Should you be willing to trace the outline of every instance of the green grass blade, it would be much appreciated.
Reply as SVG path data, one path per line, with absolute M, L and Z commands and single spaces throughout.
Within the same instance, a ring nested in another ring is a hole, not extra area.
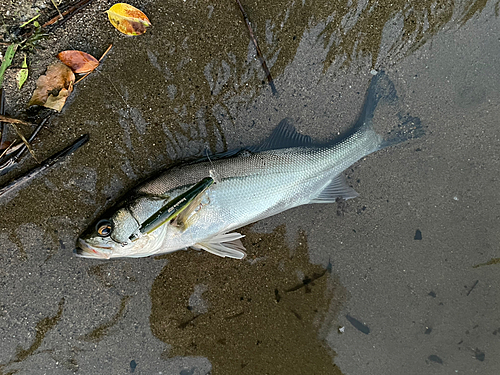
M 0 88 L 2 85 L 5 71 L 11 64 L 16 51 L 18 47 L 18 44 L 11 44 L 7 49 L 7 50 L 5 54 L 4 59 L 0 67 Z

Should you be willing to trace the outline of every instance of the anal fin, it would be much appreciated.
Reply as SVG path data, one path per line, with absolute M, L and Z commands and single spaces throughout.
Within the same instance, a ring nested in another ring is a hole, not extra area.
M 223 234 L 219 234 L 203 242 L 197 243 L 192 247 L 196 249 L 202 249 L 213 254 L 217 255 L 221 257 L 225 257 L 237 259 L 242 259 L 246 257 L 245 249 L 240 239 L 245 236 L 239 233 L 233 232 L 234 233 Z
M 341 174 L 334 178 L 330 184 L 326 186 L 324 190 L 315 198 L 308 203 L 333 203 L 339 198 L 345 199 L 345 200 L 357 197 L 359 194 L 351 187 L 347 183 L 343 175 Z

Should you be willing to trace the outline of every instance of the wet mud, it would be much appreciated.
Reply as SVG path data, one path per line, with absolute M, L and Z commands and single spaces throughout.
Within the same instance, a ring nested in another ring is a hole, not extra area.
M 248 227 L 243 232 L 246 236 L 243 241 L 250 253 L 242 263 L 229 259 L 219 259 L 211 254 L 192 251 L 182 251 L 164 256 L 169 262 L 155 280 L 151 291 L 152 307 L 150 318 L 151 329 L 154 335 L 172 347 L 164 353 L 164 357 L 185 356 L 205 356 L 211 361 L 213 375 L 234 373 L 245 374 L 342 374 L 333 362 L 334 353 L 322 339 L 327 331 L 337 324 L 336 318 L 349 294 L 330 270 L 309 263 L 307 237 L 303 231 L 298 234 L 298 243 L 295 249 L 286 247 L 285 228 L 282 224 L 271 233 L 255 233 Z M 190 304 L 197 285 L 204 285 L 201 296 L 205 309 Z

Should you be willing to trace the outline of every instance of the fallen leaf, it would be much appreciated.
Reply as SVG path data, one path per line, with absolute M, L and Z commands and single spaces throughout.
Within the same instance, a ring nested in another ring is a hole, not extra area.
M 18 86 L 19 90 L 25 82 L 28 76 L 28 68 L 26 59 L 26 55 L 24 55 L 24 59 L 20 69 L 17 75 Z
M 67 98 L 73 90 L 73 85 L 75 80 L 75 76 L 71 69 L 60 62 L 56 62 L 48 67 L 46 74 L 38 78 L 37 82 L 37 86 L 29 103 L 29 106 L 34 105 L 38 105 L 53 109 L 60 112 L 65 103 Z
M 2 141 L 4 140 L 0 141 L 0 151 L 2 151 L 10 147 L 12 143 L 13 142 L 7 141 Z
M 66 65 L 75 73 L 87 73 L 93 70 L 99 66 L 99 61 L 91 55 L 84 52 L 72 50 L 60 52 L 57 56 L 62 62 Z
M 0 67 L 0 88 L 1 86 L 4 78 L 4 74 L 6 70 L 11 64 L 16 51 L 19 45 L 17 44 L 13 44 L 9 45 L 6 51 L 4 58 Z
M 147 16 L 140 10 L 126 3 L 118 3 L 114 5 L 106 12 L 110 21 L 115 28 L 124 34 L 132 36 L 144 34 L 147 27 L 152 26 Z

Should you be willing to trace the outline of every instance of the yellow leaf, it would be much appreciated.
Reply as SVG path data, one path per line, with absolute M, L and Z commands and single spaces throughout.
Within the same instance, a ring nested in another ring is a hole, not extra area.
M 37 86 L 29 103 L 29 105 L 38 105 L 53 109 L 60 112 L 65 103 L 67 98 L 73 90 L 73 85 L 76 77 L 69 67 L 60 62 L 56 62 L 48 67 L 45 75 L 39 77 L 36 84 Z
M 147 27 L 152 26 L 147 16 L 140 10 L 126 3 L 118 3 L 114 5 L 106 12 L 110 21 L 115 28 L 124 34 L 132 36 L 144 34 Z
M 24 56 L 24 60 L 19 71 L 17 75 L 18 86 L 19 90 L 25 82 L 28 76 L 28 72 L 27 59 L 25 54 Z

